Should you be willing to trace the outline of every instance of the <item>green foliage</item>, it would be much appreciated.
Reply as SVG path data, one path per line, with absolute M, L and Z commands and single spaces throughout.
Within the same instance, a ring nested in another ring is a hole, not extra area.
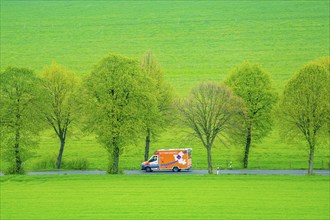
M 326 129 L 327 116 L 329 115 L 329 93 L 330 95 L 329 86 L 330 81 L 329 73 L 326 69 L 316 64 L 312 63 L 302 68 L 288 83 L 284 91 L 281 103 L 282 123 L 285 123 L 285 127 L 287 128 L 287 132 L 293 132 L 297 135 L 306 137 L 307 133 L 311 135 L 315 133 L 317 134 L 325 129 Z
M 149 151 L 151 139 L 151 133 L 154 139 L 162 131 L 169 126 L 170 122 L 172 106 L 173 98 L 173 90 L 170 84 L 165 81 L 163 72 L 155 57 L 151 51 L 146 51 L 141 60 L 141 67 L 147 77 L 150 77 L 152 84 L 152 88 L 149 88 L 155 96 L 157 101 L 157 108 L 150 108 L 148 113 L 145 115 L 146 117 L 144 120 L 147 128 L 146 135 L 145 153 L 144 158 L 145 161 L 149 159 Z
M 76 117 L 74 112 L 78 110 L 75 108 L 75 103 L 74 98 L 79 95 L 76 92 L 79 81 L 76 75 L 68 70 L 64 67 L 57 64 L 58 63 L 53 62 L 50 66 L 46 66 L 40 75 L 45 93 L 47 95 L 45 100 L 44 100 L 47 104 L 45 109 L 43 110 L 48 123 L 49 123 L 59 137 L 65 137 L 68 127 Z
M 6 175 L 10 175 L 25 174 L 25 168 L 22 166 L 18 171 L 17 166 L 15 162 L 11 163 L 10 164 L 4 171 L 5 176 Z
M 40 88 L 40 82 L 33 72 L 29 69 L 13 67 L 9 67 L 5 71 L 1 73 L 0 82 L 1 93 L 0 94 L 0 110 L 1 150 L 5 160 L 16 165 L 16 173 L 23 173 L 23 161 L 25 161 L 26 152 L 31 148 L 35 147 L 37 136 L 40 130 L 44 125 L 41 119 L 42 117 L 40 110 L 44 107 L 42 102 L 40 102 L 41 91 Z
M 309 173 L 311 174 L 313 169 L 314 151 L 316 145 L 319 145 L 322 140 L 322 136 L 326 137 L 325 140 L 328 140 L 329 130 L 329 125 L 330 105 L 329 101 L 330 87 L 330 72 L 325 67 L 320 65 L 317 63 L 310 63 L 305 66 L 295 75 L 290 79 L 285 88 L 282 99 L 280 103 L 279 111 L 281 122 L 283 126 L 283 135 L 285 131 L 285 136 L 291 135 L 291 138 L 294 134 L 296 137 L 305 139 L 308 144 L 310 152 L 309 159 Z
M 94 68 L 91 74 L 85 80 L 86 96 L 85 105 L 88 118 L 87 125 L 89 129 L 96 133 L 98 139 L 106 148 L 110 154 L 109 158 L 110 164 L 109 168 L 110 172 L 117 173 L 118 171 L 119 156 L 123 151 L 127 144 L 136 142 L 136 139 L 146 130 L 146 126 L 143 120 L 150 111 L 154 112 L 157 107 L 157 102 L 155 97 L 149 89 L 152 88 L 150 80 L 142 72 L 137 61 L 118 55 L 109 55 L 100 61 Z
M 68 159 L 64 158 L 62 161 L 62 163 L 61 168 L 67 170 L 87 170 L 89 167 L 89 163 L 87 158 L 74 158 Z M 57 156 L 58 155 L 55 154 L 51 155 L 45 156 L 35 162 L 34 165 L 33 169 L 36 170 L 52 170 L 57 169 L 56 162 L 57 164 Z
M 56 169 L 56 165 L 57 159 L 56 161 L 56 156 L 55 154 L 53 155 L 48 155 L 44 156 L 40 159 L 36 161 L 33 165 L 33 170 L 51 170 Z
M 77 215 L 81 219 L 114 219 L 118 220 L 125 219 L 150 219 L 189 219 L 193 220 L 208 219 L 284 219 L 329 219 L 329 176 L 292 176 L 286 175 L 282 176 L 242 175 L 211 175 L 121 175 L 117 176 L 97 175 L 57 175 L 43 176 L 6 176 L 0 177 L 1 185 L 1 211 L 0 215 L 1 219 L 77 219 Z M 173 211 L 184 207 L 190 207 L 184 211 Z M 158 195 L 155 200 L 152 195 Z
M 248 159 L 251 142 L 258 141 L 268 135 L 272 127 L 272 117 L 271 113 L 277 97 L 272 88 L 270 76 L 258 65 L 245 62 L 234 69 L 226 82 L 233 90 L 234 94 L 242 98 L 246 111 L 242 112 L 242 121 L 244 125 L 244 133 L 241 134 L 236 138 L 245 144 L 244 168 L 248 168 Z
M 146 48 L 151 48 L 162 65 L 165 77 L 171 84 L 179 95 L 186 95 L 191 87 L 204 80 L 222 80 L 233 66 L 245 59 L 255 63 L 260 63 L 272 74 L 275 89 L 279 90 L 283 88 L 286 81 L 297 68 L 313 58 L 329 54 L 329 13 L 327 1 L 254 1 L 220 1 L 198 2 L 179 1 L 174 5 L 169 2 L 157 2 L 147 1 L 134 3 L 107 1 L 99 2 L 73 1 L 69 2 L 37 1 L 1 1 L 1 21 L 0 56 L 1 70 L 7 65 L 29 66 L 39 72 L 53 59 L 82 75 L 90 71 L 91 66 L 110 49 L 115 52 L 128 54 L 137 59 Z M 289 148 L 278 136 L 276 131 L 259 143 L 255 143 L 251 153 L 251 168 L 257 168 L 259 159 L 263 168 L 277 169 L 278 168 L 289 169 L 289 160 L 294 168 L 306 168 L 305 151 L 300 148 L 300 142 Z M 180 127 L 173 126 L 161 135 L 154 143 L 151 151 L 165 147 L 194 146 L 194 164 L 196 168 L 207 168 L 205 149 L 196 142 L 180 138 L 185 134 Z M 88 136 L 87 139 L 69 141 L 66 156 L 70 159 L 79 156 L 88 158 L 92 169 L 106 169 L 106 156 L 93 136 Z M 213 157 L 217 163 L 224 164 L 226 160 L 233 160 L 234 164 L 240 163 L 241 148 L 237 146 L 236 148 L 213 148 Z M 133 150 L 128 151 L 121 156 L 122 169 L 138 169 L 141 161 L 141 151 Z M 31 170 L 37 157 L 46 155 L 50 152 L 58 153 L 47 134 L 42 134 L 41 138 L 45 140 L 35 156 L 25 163 L 26 168 Z M 329 150 L 322 148 L 316 154 L 319 165 L 322 160 L 329 161 Z M 5 170 L 8 164 L 1 160 L 0 169 Z
M 75 170 L 87 170 L 89 168 L 89 164 L 88 159 L 84 158 L 75 158 L 77 159 L 73 159 L 71 160 L 65 161 L 65 165 L 63 167 L 64 169 Z
M 324 67 L 329 73 L 330 71 L 330 58 L 329 56 L 327 57 L 321 57 L 318 59 L 313 61 L 314 63 Z
M 226 82 L 232 89 L 235 95 L 239 96 L 244 101 L 244 105 L 246 109 L 245 113 L 242 117 L 245 125 L 246 131 L 248 127 L 252 127 L 252 136 L 255 141 L 259 140 L 266 136 L 271 130 L 272 122 L 272 118 L 271 114 L 273 106 L 276 100 L 276 94 L 274 93 L 274 89 L 271 84 L 270 75 L 265 72 L 258 64 L 252 64 L 245 62 L 234 69 L 231 73 Z M 245 140 L 245 136 L 241 139 Z
M 60 142 L 60 148 L 56 166 L 59 170 L 61 164 L 62 156 L 63 152 L 69 127 L 71 127 L 72 122 L 77 119 L 77 113 L 79 110 L 76 100 L 79 95 L 77 92 L 78 83 L 78 79 L 73 72 L 68 71 L 67 69 L 61 66 L 54 62 L 49 66 L 45 67 L 41 74 L 40 74 L 42 81 L 44 96 L 44 100 L 43 100 L 46 105 L 45 109 L 42 109 L 44 116 L 45 120 L 50 126 L 54 131 L 58 137 Z
M 153 134 L 158 134 L 157 130 L 161 130 L 161 129 L 166 127 L 170 120 L 173 98 L 174 95 L 172 86 L 167 82 L 165 80 L 163 71 L 160 66 L 155 57 L 151 51 L 146 51 L 141 60 L 141 66 L 144 72 L 146 73 L 147 77 L 150 77 L 153 86 L 152 89 L 152 93 L 156 96 L 157 102 L 157 112 L 150 112 L 147 116 L 146 123 L 148 128 L 151 128 Z

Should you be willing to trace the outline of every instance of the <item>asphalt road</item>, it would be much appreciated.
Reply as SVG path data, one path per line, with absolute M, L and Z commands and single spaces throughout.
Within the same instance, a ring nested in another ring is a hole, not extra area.
M 224 174 L 229 175 L 244 175 L 248 174 L 257 175 L 306 175 L 308 170 L 220 170 L 218 171 L 214 171 L 215 174 L 222 175 Z M 148 173 L 144 171 L 140 170 L 125 170 L 124 173 L 128 175 L 140 175 L 138 174 L 147 175 L 152 175 L 163 174 L 176 175 L 207 174 L 207 170 L 196 170 L 176 172 L 168 171 L 155 171 Z M 106 174 L 106 171 L 39 171 L 37 172 L 27 172 L 27 175 L 83 175 L 102 175 Z M 315 170 L 314 173 L 318 175 L 330 175 L 330 170 Z M 4 175 L 3 173 L 0 173 L 0 177 Z
M 219 170 L 215 170 L 214 173 L 219 175 L 223 174 L 240 175 L 250 174 L 263 175 L 305 175 L 307 174 L 307 170 Z M 128 171 L 125 171 L 125 174 L 159 174 L 157 173 L 166 174 L 208 174 L 207 170 L 196 170 L 176 172 L 168 171 L 154 171 L 150 173 L 146 173 L 145 171 L 139 170 L 132 170 Z M 330 170 L 318 170 L 313 172 L 316 174 L 321 175 L 330 175 Z

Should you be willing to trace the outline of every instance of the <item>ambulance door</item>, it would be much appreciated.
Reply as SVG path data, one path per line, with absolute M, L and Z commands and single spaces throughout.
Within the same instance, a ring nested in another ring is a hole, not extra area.
M 156 155 L 152 156 L 153 157 L 149 160 L 149 164 L 150 168 L 155 169 L 159 169 L 159 160 L 157 159 L 159 159 L 157 155 Z

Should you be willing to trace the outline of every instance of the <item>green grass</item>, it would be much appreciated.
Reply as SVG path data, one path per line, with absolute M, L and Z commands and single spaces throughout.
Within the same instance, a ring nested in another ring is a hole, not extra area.
M 107 175 L 69 176 L 10 176 L 0 177 L 1 183 L 1 219 L 119 219 L 237 219 L 329 219 L 329 177 L 319 176 L 253 176 L 248 175 L 236 176 L 224 175 L 220 176 L 186 175 L 161 175 L 111 176 Z
M 251 149 L 249 163 L 249 169 L 308 169 L 308 149 L 305 143 L 300 144 L 298 143 L 290 145 L 281 143 L 279 138 L 272 133 L 263 143 L 255 144 Z M 70 167 L 66 167 L 67 162 L 78 160 L 81 158 L 87 161 L 89 170 L 106 170 L 108 163 L 107 153 L 104 147 L 97 142 L 93 136 L 84 136 L 86 137 L 74 138 L 69 137 L 64 152 L 63 157 L 64 169 L 73 169 Z M 199 142 L 194 139 L 187 138 L 176 129 L 174 130 L 170 129 L 164 133 L 159 139 L 151 144 L 150 155 L 156 150 L 163 148 L 172 148 L 193 147 L 193 169 L 207 169 L 207 157 L 205 148 Z M 59 141 L 55 137 L 51 137 L 48 131 L 42 135 L 39 147 L 34 148 L 32 157 L 27 160 L 24 165 L 26 171 L 39 170 L 54 170 L 54 165 L 44 167 L 40 166 L 46 162 L 53 163 L 56 159 L 59 149 Z M 221 167 L 221 169 L 227 169 L 227 162 L 232 161 L 232 169 L 242 169 L 243 165 L 244 146 L 227 146 L 216 141 L 212 151 L 214 168 Z M 143 136 L 137 141 L 136 145 L 130 146 L 124 152 L 120 158 L 120 169 L 140 169 L 140 165 L 143 160 L 144 154 Z M 324 146 L 319 146 L 323 148 L 316 149 L 314 167 L 316 169 L 329 169 L 330 154 L 329 149 Z M 5 171 L 8 164 L 3 161 L 0 164 L 1 171 Z
M 125 1 L 16 1 L 0 0 L 1 4 L 0 41 L 0 69 L 10 65 L 29 67 L 38 72 L 55 60 L 82 75 L 89 73 L 93 65 L 109 52 L 124 54 L 136 58 L 140 57 L 149 48 L 155 53 L 165 72 L 165 77 L 173 85 L 178 96 L 186 95 L 192 86 L 203 80 L 224 80 L 232 67 L 239 64 L 244 60 L 260 63 L 274 78 L 274 89 L 280 92 L 283 88 L 287 79 L 305 63 L 322 56 L 329 56 L 329 1 L 207 1 L 197 2 L 182 1 L 174 2 L 164 1 L 160 2 L 148 1 L 139 2 Z M 273 169 L 306 169 L 308 161 L 308 153 L 304 144 L 298 143 L 289 147 L 279 138 L 276 130 L 261 143 L 253 143 L 250 159 L 250 168 Z M 107 163 L 106 151 L 91 137 L 73 139 L 69 137 L 64 154 L 64 160 L 70 161 L 80 158 L 87 158 L 90 169 L 106 169 Z M 206 152 L 198 141 L 186 139 L 180 128 L 170 128 L 152 143 L 152 151 L 160 148 L 193 147 L 194 168 L 206 168 Z M 41 137 L 40 147 L 35 149 L 35 154 L 24 164 L 27 170 L 38 170 L 38 165 L 51 156 L 56 156 L 59 146 L 57 139 L 50 137 L 46 131 Z M 233 161 L 233 168 L 241 168 L 243 151 L 242 146 L 227 147 L 217 142 L 213 152 L 214 166 L 226 167 L 226 161 Z M 143 158 L 143 136 L 136 144 L 125 151 L 120 161 L 121 169 L 137 169 Z M 316 151 L 315 168 L 323 168 L 329 168 L 330 149 L 324 145 Z M 3 160 L 0 164 L 0 171 L 4 170 L 7 165 Z
M 282 88 L 282 83 L 303 64 L 318 57 L 329 55 L 329 12 L 327 0 L 315 1 L 218 1 L 202 2 L 186 1 L 170 2 L 164 1 L 160 2 L 146 1 L 137 2 L 127 1 L 69 1 L 11 1 L 1 0 L 1 68 L 10 65 L 21 65 L 30 67 L 38 71 L 54 60 L 82 74 L 90 72 L 91 67 L 107 53 L 114 52 L 128 55 L 137 58 L 147 49 L 153 50 L 166 72 L 166 77 L 174 86 L 177 92 L 181 94 L 187 93 L 192 85 L 201 80 L 222 80 L 231 68 L 245 60 L 260 63 L 272 74 L 277 86 Z

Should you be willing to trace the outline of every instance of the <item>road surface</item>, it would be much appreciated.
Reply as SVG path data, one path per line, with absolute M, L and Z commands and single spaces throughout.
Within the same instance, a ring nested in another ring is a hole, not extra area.
M 214 171 L 215 174 L 222 175 L 224 174 L 229 175 L 244 175 L 248 174 L 257 175 L 306 175 L 308 170 L 220 170 L 218 171 Z M 196 170 L 176 172 L 168 171 L 156 171 L 148 173 L 144 171 L 140 170 L 125 170 L 124 173 L 128 175 L 155 175 L 160 174 L 183 175 L 199 174 L 200 175 L 207 174 L 207 170 Z M 37 171 L 35 172 L 27 172 L 26 175 L 78 175 L 102 175 L 106 174 L 106 171 Z M 314 170 L 314 174 L 321 175 L 330 175 L 330 170 Z M 4 175 L 3 173 L 0 173 L 0 177 Z

